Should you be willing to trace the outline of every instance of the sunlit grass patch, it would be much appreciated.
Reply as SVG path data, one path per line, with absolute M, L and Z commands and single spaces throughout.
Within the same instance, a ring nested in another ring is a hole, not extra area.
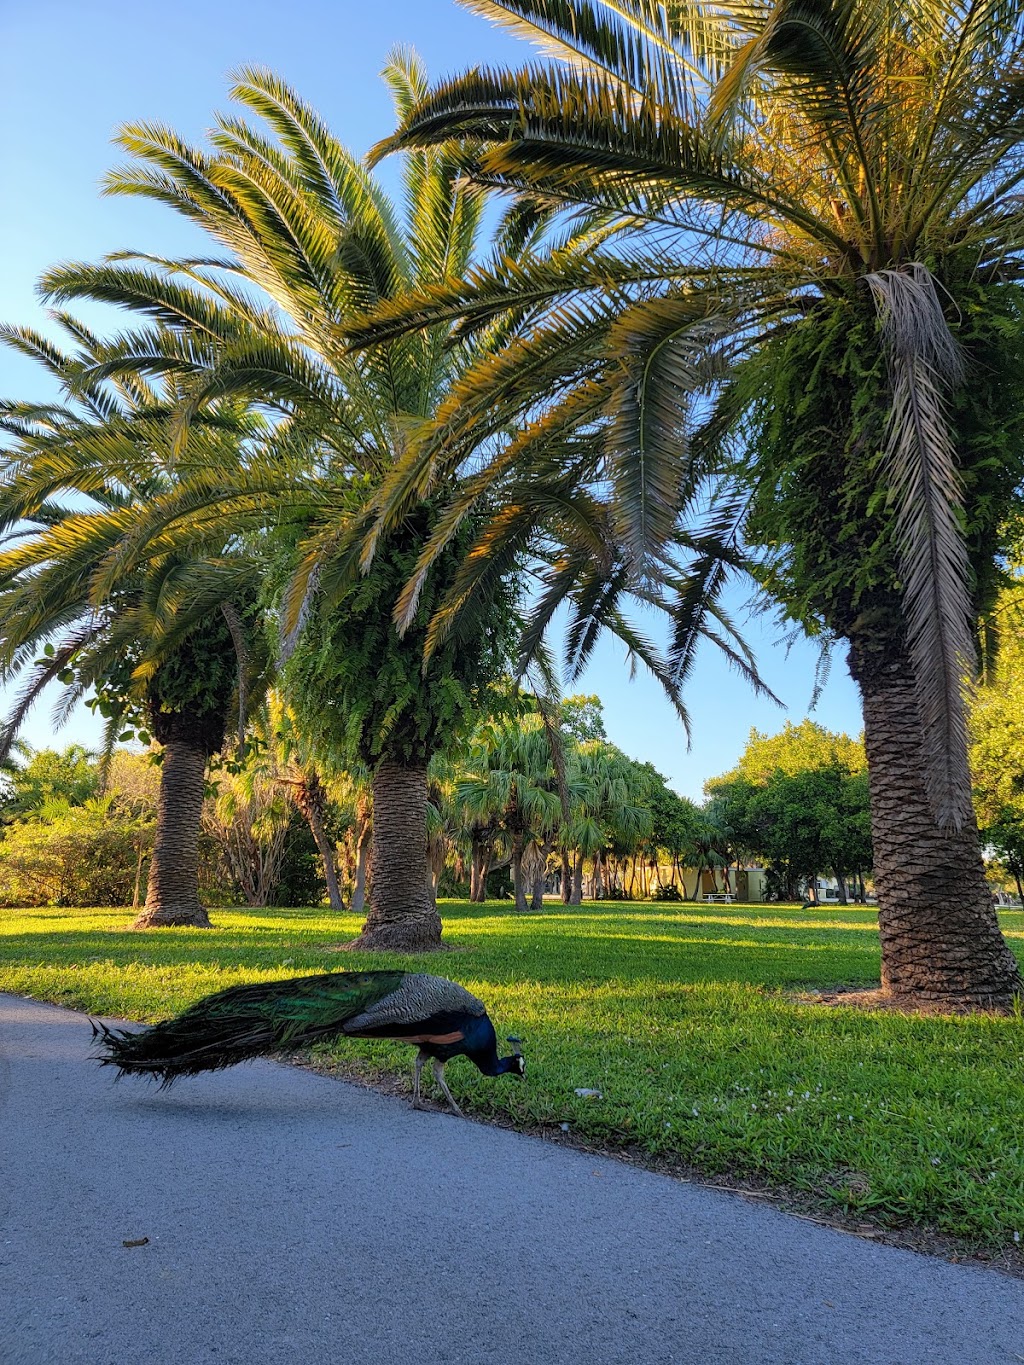
M 470 1114 L 567 1133 L 573 1138 L 772 1187 L 801 1191 L 810 1201 L 893 1226 L 925 1224 L 979 1247 L 1003 1246 L 1024 1229 L 1024 1152 L 1018 1120 L 1024 1073 L 1024 1037 L 1018 1018 L 908 1017 L 802 1004 L 794 997 L 810 988 L 863 987 L 878 982 L 879 952 L 873 912 L 857 907 L 802 911 L 792 906 L 556 906 L 519 918 L 504 905 L 445 904 L 446 936 L 460 952 L 403 959 L 335 951 L 358 930 L 357 918 L 314 910 L 217 910 L 216 929 L 129 933 L 124 910 L 0 912 L 0 988 L 103 1013 L 148 1021 L 167 1016 L 201 995 L 242 981 L 331 970 L 403 965 L 457 978 L 485 1000 L 499 1032 L 523 1036 L 528 1080 L 486 1080 L 465 1061 L 452 1063 L 449 1080 Z M 327 1053 L 409 1081 L 411 1050 L 396 1044 L 343 1043 Z M 1010 912 L 1003 921 L 1016 942 L 1024 936 L 1024 913 Z M 576 1089 L 600 1090 L 600 1098 L 576 1096 Z

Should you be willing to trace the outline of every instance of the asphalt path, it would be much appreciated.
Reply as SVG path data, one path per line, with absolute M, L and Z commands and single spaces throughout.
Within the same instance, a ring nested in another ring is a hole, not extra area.
M 88 1060 L 92 1038 L 84 1015 L 0 994 L 0 1362 L 4 1365 L 511 1365 L 833 1365 L 993 1365 L 1024 1360 L 1024 1282 L 866 1242 L 734 1197 L 440 1113 L 413 1111 L 405 1102 L 282 1064 L 262 1062 L 187 1081 L 162 1094 L 142 1081 L 119 1081 Z

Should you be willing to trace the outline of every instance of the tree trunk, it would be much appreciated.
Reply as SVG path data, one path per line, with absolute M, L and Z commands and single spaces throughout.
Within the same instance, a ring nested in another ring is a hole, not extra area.
M 905 660 L 868 661 L 851 649 L 851 668 L 862 692 L 868 764 L 875 878 L 882 949 L 882 986 L 885 991 L 909 1002 L 936 1002 L 958 1008 L 1006 1005 L 1024 986 L 1016 959 L 1002 937 L 983 867 L 977 827 L 973 818 L 957 833 L 939 828 L 925 789 L 921 729 L 912 674 Z
M 303 772 L 299 782 L 294 788 L 294 799 L 307 823 L 320 855 L 331 909 L 344 912 L 345 907 L 339 884 L 335 851 L 326 829 L 326 819 L 327 795 L 315 767 L 311 766 Z
M 470 903 L 477 903 L 482 899 L 483 885 L 485 879 L 484 868 L 484 846 L 474 834 L 471 838 L 470 876 Z
M 485 845 L 481 850 L 481 857 L 478 881 L 478 894 L 476 898 L 478 903 L 485 903 L 487 899 L 487 881 L 492 865 L 492 851 L 489 845 Z
M 544 909 L 544 887 L 547 871 L 547 859 L 552 848 L 546 842 L 539 851 L 539 861 L 534 875 L 532 893 L 531 909 L 536 912 Z
M 582 886 L 583 880 L 584 858 L 581 850 L 577 855 L 573 869 L 572 886 L 569 903 L 573 905 L 580 905 L 582 901 Z
M 352 912 L 356 914 L 362 914 L 365 910 L 367 874 L 371 838 L 361 839 L 358 845 L 352 904 Z
M 205 928 L 212 927 L 206 911 L 200 902 L 198 888 L 198 843 L 205 786 L 206 749 L 169 734 L 163 748 L 154 850 L 149 870 L 145 907 L 132 926 L 136 929 L 183 926 Z
M 568 851 L 563 849 L 561 855 L 561 868 L 560 887 L 561 901 L 564 905 L 570 902 L 572 871 Z
M 352 904 L 352 913 L 361 914 L 365 912 L 367 879 L 370 851 L 372 844 L 372 802 L 369 793 L 364 789 L 358 797 L 356 810 L 355 864 Z
M 603 859 L 600 851 L 595 854 L 594 859 L 593 896 L 595 901 L 600 901 L 604 895 L 604 874 Z
M 427 872 L 427 766 L 409 766 L 383 761 L 373 775 L 373 834 L 369 863 L 369 911 L 360 936 L 349 945 L 353 948 L 377 951 L 422 952 L 440 949 L 442 925 Z
M 512 851 L 512 862 L 513 884 L 516 912 L 526 913 L 528 909 L 525 892 L 525 882 L 523 870 L 523 863 L 525 852 L 525 848 L 520 838 L 516 836 L 513 840 Z
M 531 909 L 536 912 L 544 909 L 544 892 L 545 870 L 543 867 L 534 875 L 531 900 Z

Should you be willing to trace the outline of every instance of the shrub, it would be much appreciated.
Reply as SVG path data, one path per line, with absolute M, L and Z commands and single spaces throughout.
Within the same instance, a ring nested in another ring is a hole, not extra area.
M 66 906 L 131 905 L 138 882 L 142 897 L 145 893 L 145 880 L 154 837 L 154 824 L 149 820 L 112 817 L 108 802 L 100 801 L 54 813 L 51 819 L 17 822 L 8 827 L 0 847 L 0 906 Z
M 51 806 L 43 817 L 7 825 L 0 840 L 0 907 L 68 906 L 131 906 L 145 898 L 156 825 L 150 815 L 129 814 L 115 799 L 107 798 L 78 806 Z M 217 851 L 208 839 L 200 838 L 200 895 L 214 903 L 229 904 L 238 901 L 237 891 L 217 873 Z
M 663 902 L 681 902 L 683 898 L 677 886 L 673 884 L 663 884 L 656 888 L 651 897 L 652 901 Z

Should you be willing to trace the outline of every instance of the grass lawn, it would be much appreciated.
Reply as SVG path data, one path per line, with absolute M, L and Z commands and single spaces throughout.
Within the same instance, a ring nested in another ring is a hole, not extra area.
M 602 905 L 516 917 L 506 906 L 450 902 L 442 906 L 448 939 L 463 952 L 406 959 L 401 964 L 453 977 L 484 998 L 500 1034 L 521 1034 L 529 1068 L 526 1081 L 484 1079 L 461 1058 L 449 1067 L 449 1084 L 469 1114 L 570 1135 L 574 1140 L 627 1149 L 653 1161 L 697 1168 L 706 1178 L 738 1178 L 891 1228 L 921 1225 L 957 1239 L 963 1247 L 994 1253 L 1024 1234 L 1024 1036 L 1019 1018 L 906 1017 L 797 1003 L 800 990 L 877 982 L 880 950 L 872 911 L 832 906 L 819 912 L 778 906 Z M 0 989 L 101 1013 L 154 1022 L 210 991 L 243 981 L 328 970 L 394 966 L 395 959 L 330 951 L 357 931 L 357 919 L 313 910 L 217 910 L 215 931 L 167 930 L 130 934 L 125 910 L 0 911 Z M 401 1076 L 411 1091 L 411 1048 L 390 1044 L 346 1043 L 335 1051 L 340 1061 L 358 1058 L 366 1072 Z M 1024 951 L 1024 913 L 1002 917 L 1011 944 Z M 576 1097 L 577 1087 L 601 1090 L 600 1099 Z

